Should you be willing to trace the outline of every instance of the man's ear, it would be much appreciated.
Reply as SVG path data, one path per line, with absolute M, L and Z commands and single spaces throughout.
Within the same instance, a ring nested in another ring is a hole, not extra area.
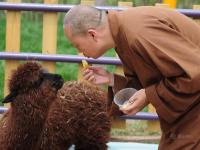
M 17 94 L 17 92 L 11 92 L 11 93 L 7 95 L 3 100 L 2 98 L 2 103 L 7 103 L 11 102 L 16 98 Z
M 90 37 L 91 36 L 96 42 L 97 40 L 97 31 L 94 29 L 88 29 L 88 33 Z

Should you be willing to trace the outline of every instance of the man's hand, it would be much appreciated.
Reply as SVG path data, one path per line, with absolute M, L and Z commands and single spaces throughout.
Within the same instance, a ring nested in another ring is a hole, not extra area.
M 95 84 L 107 84 L 111 85 L 113 81 L 113 74 L 110 73 L 103 68 L 99 66 L 90 66 L 84 71 L 83 76 L 83 78 L 86 80 Z
M 145 89 L 142 89 L 138 91 L 130 98 L 128 103 L 130 103 L 125 106 L 127 107 L 121 107 L 120 110 L 124 113 L 129 115 L 133 115 L 140 111 L 141 110 L 146 106 L 150 103 L 149 102 L 146 97 Z

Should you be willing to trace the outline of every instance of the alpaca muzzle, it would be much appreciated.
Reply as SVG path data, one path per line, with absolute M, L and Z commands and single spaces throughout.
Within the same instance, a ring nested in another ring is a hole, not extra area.
M 58 90 L 62 87 L 64 83 L 64 80 L 61 76 L 55 80 L 53 84 L 53 88 L 54 87 Z
M 57 89 L 55 90 L 58 90 L 63 86 L 64 82 L 64 80 L 61 75 L 50 73 L 42 73 L 43 77 L 43 79 L 45 79 L 50 81 L 53 83 L 51 85 L 55 88 Z

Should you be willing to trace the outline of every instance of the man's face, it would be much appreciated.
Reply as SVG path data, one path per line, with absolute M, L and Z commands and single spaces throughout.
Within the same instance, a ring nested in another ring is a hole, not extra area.
M 65 33 L 65 35 L 72 44 L 76 47 L 79 52 L 84 54 L 84 56 L 88 57 L 97 58 L 103 55 L 104 51 L 105 51 L 100 44 L 101 43 L 99 37 L 98 39 L 98 35 L 97 31 L 93 30 L 88 31 L 86 34 L 87 35 L 77 35 L 73 36 L 71 32 L 69 27 L 65 27 L 64 31 Z

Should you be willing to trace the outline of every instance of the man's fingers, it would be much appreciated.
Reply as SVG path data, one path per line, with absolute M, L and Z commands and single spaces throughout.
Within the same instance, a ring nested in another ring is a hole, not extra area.
M 93 75 L 89 77 L 88 80 L 89 82 L 93 82 L 95 79 L 94 75 Z
M 126 114 L 130 115 L 134 115 L 140 110 L 137 108 L 132 108 L 131 106 L 131 109 L 121 109 L 120 107 L 120 110 Z
M 127 114 L 130 115 L 134 115 L 140 110 L 135 111 L 137 110 L 131 110 L 133 111 L 128 111 Z
M 92 70 L 87 69 L 85 70 L 84 70 L 83 74 L 84 76 L 90 72 Z
M 129 101 L 125 107 L 122 106 L 122 108 L 120 108 L 121 111 L 125 113 L 130 115 L 134 115 L 138 112 L 142 110 L 143 108 L 149 104 L 149 101 L 147 101 L 146 94 L 145 95 L 145 91 L 146 90 L 142 89 L 138 91 L 129 99 Z
M 123 107 L 120 107 L 120 110 L 127 114 L 129 114 L 133 113 L 133 114 L 137 113 L 138 109 L 139 111 L 137 99 L 135 98 L 131 98 L 128 102 L 125 107 L 121 106 Z
M 136 98 L 131 98 L 133 99 L 128 100 L 128 104 L 133 104 L 135 102 Z
M 92 75 L 93 77 L 93 71 L 90 71 L 82 77 L 86 80 L 88 80 Z

